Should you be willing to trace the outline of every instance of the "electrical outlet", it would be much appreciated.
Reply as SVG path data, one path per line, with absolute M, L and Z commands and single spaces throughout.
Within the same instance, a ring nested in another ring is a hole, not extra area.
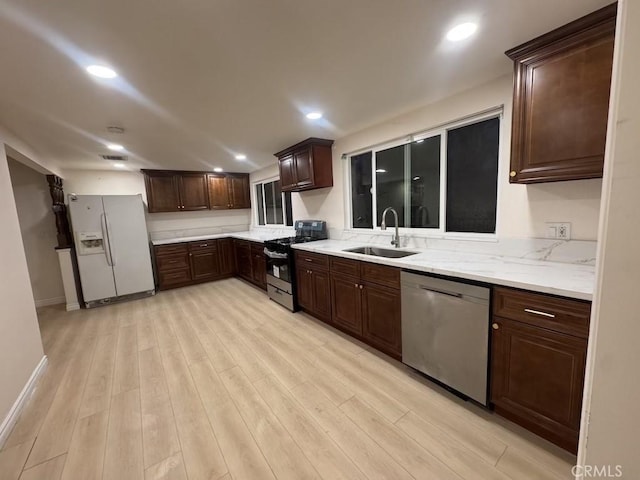
M 567 222 L 546 222 L 546 237 L 555 239 L 570 240 L 571 236 L 571 223 Z

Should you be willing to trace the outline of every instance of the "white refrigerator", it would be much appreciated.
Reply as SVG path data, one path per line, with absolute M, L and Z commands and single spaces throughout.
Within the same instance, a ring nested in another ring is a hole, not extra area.
M 119 195 L 103 196 L 70 194 L 69 199 L 69 208 L 84 302 L 88 308 L 132 296 L 152 295 L 155 290 L 148 235 L 145 220 L 144 208 L 141 195 Z

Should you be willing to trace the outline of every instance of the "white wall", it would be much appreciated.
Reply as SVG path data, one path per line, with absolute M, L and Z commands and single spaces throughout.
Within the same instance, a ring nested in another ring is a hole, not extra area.
M 640 49 L 640 2 L 627 0 L 619 3 L 618 41 L 617 46 L 620 63 L 614 70 L 613 93 L 620 95 L 613 102 L 610 124 L 615 126 L 608 140 L 609 153 L 605 165 L 605 182 L 597 274 L 597 285 L 593 310 L 579 458 L 581 464 L 589 466 L 621 465 L 624 479 L 640 479 L 639 433 L 640 429 L 640 377 L 637 370 L 640 365 L 640 253 L 637 240 L 640 235 L 640 104 Z
M 0 422 L 5 418 L 43 356 L 43 351 L 20 229 L 9 173 L 4 142 L 0 132 L 0 223 L 2 230 L 0 237 L 0 263 L 1 267 L 0 284 Z
M 123 171 L 64 170 L 63 174 L 65 194 L 74 193 L 81 195 L 120 195 L 141 194 L 146 204 L 146 195 L 143 175 L 139 172 Z M 147 214 L 147 228 L 152 235 L 162 232 L 188 232 L 192 230 L 217 228 L 240 229 L 250 225 L 250 209 L 237 210 L 205 211 Z
M 512 97 L 512 75 L 507 75 L 473 89 L 391 119 L 361 131 L 336 140 L 333 150 L 333 165 L 334 187 L 293 194 L 292 203 L 294 218 L 319 218 L 328 220 L 330 228 L 344 228 L 344 163 L 340 155 L 432 128 L 504 104 L 504 115 L 502 125 L 499 178 L 498 235 L 502 237 L 545 237 L 544 222 L 572 222 L 572 238 L 582 240 L 596 240 L 601 188 L 601 179 L 551 183 L 536 185 L 512 185 L 508 183 Z
M 256 171 L 250 174 L 250 183 L 252 204 L 251 219 L 251 228 L 263 228 L 261 227 L 270 228 L 269 226 L 260 226 L 256 224 L 255 197 L 255 190 L 254 183 L 270 179 L 279 177 L 279 168 L 278 168 L 277 162 L 273 164 Z M 294 193 L 292 196 L 292 202 L 293 216 L 294 220 L 302 218 L 300 215 L 296 215 L 296 211 L 293 206 L 293 197 L 298 195 Z
M 57 233 L 55 223 L 55 217 L 52 211 L 49 190 L 45 175 L 10 158 L 8 163 L 13 192 L 16 203 L 21 233 L 26 257 L 33 296 L 37 306 L 57 304 L 65 301 L 64 292 L 58 257 L 55 250 L 57 243 Z

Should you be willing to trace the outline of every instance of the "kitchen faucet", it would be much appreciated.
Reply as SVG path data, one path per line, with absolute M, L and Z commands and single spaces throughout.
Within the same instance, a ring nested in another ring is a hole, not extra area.
M 395 209 L 391 207 L 387 207 L 383 212 L 382 217 L 381 230 L 386 230 L 386 215 L 389 210 L 393 213 L 395 221 L 395 234 L 391 242 L 397 249 L 400 245 L 400 242 L 398 226 L 398 217 L 397 213 Z

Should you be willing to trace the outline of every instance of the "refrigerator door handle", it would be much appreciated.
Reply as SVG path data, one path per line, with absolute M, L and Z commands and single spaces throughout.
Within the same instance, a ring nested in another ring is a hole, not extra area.
M 103 238 L 105 254 L 108 266 L 112 266 L 114 265 L 112 256 L 111 247 L 109 240 L 109 235 L 106 215 L 101 213 L 101 226 Z

